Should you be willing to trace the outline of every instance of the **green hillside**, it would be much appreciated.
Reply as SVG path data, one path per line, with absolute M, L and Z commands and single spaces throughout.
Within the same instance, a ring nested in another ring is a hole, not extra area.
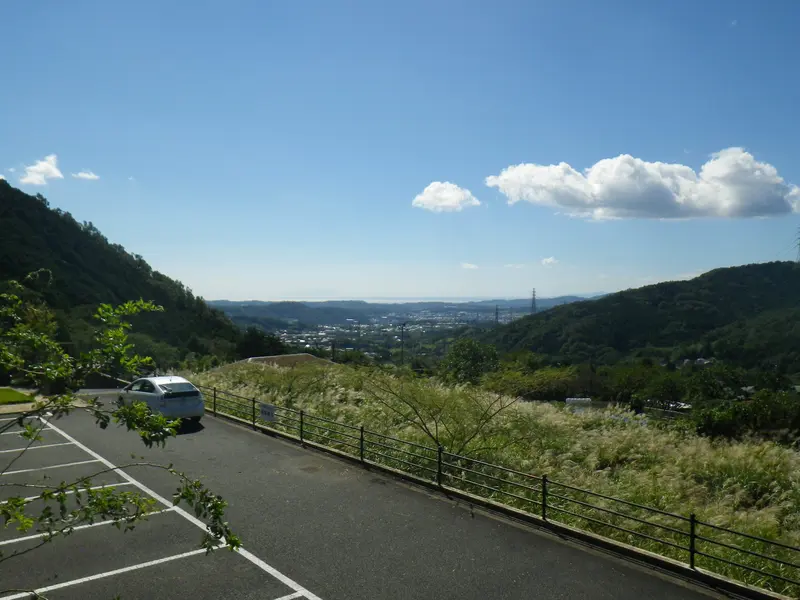
M 800 328 L 793 327 L 800 312 L 800 265 L 790 262 L 773 262 L 713 270 L 689 281 L 668 282 L 616 293 L 588 302 L 580 302 L 555 308 L 481 334 L 484 341 L 493 343 L 502 351 L 530 350 L 551 356 L 554 360 L 573 363 L 586 362 L 611 363 L 630 355 L 647 355 L 669 359 L 697 356 L 717 356 L 749 366 L 762 366 L 779 361 L 800 371 L 800 337 Z
M 0 180 L 0 281 L 20 279 L 30 272 L 43 268 L 51 271 L 53 279 L 50 285 L 37 285 L 34 291 L 55 310 L 59 320 L 61 340 L 72 350 L 84 350 L 89 342 L 87 322 L 94 307 L 101 303 L 116 303 L 142 298 L 162 305 L 166 312 L 144 315 L 136 319 L 133 339 L 141 351 L 150 353 L 168 363 L 184 358 L 190 352 L 199 355 L 216 355 L 223 359 L 232 356 L 241 332 L 222 312 L 211 308 L 182 284 L 152 269 L 141 256 L 129 253 L 120 245 L 111 243 L 90 223 L 79 223 L 69 213 L 50 208 L 42 195 L 31 196 Z

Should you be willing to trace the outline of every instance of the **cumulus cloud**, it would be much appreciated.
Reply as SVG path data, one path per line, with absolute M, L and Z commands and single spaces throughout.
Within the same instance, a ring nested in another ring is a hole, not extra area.
M 5 180 L 5 177 L 4 176 L 0 174 L 0 180 Z
M 479 266 L 475 264 L 464 262 L 461 263 L 461 268 L 463 269 L 470 270 L 474 270 L 479 269 Z
M 98 180 L 100 177 L 91 171 L 79 171 L 81 172 L 71 174 L 72 178 L 87 180 Z
M 505 263 L 504 268 L 515 269 L 521 269 L 525 267 L 525 265 L 523 264 L 506 264 Z
M 13 167 L 6 169 L 11 173 L 15 173 L 16 171 L 17 170 Z
M 471 192 L 452 183 L 435 181 L 428 185 L 420 194 L 416 196 L 412 202 L 412 206 L 436 212 L 457 212 L 462 210 L 467 207 L 476 206 L 480 206 L 479 200 L 473 196 Z
M 555 265 L 559 262 L 555 257 L 551 256 L 552 257 L 548 257 L 541 259 L 541 264 L 546 267 L 550 267 Z
M 20 178 L 20 183 L 25 184 L 42 186 L 47 184 L 47 179 L 62 179 L 63 175 L 57 166 L 57 155 L 51 154 L 31 165 L 24 167 L 24 174 Z
M 785 182 L 772 165 L 758 161 L 742 148 L 732 147 L 713 154 L 698 172 L 685 165 L 646 161 L 627 155 L 601 160 L 582 172 L 563 162 L 557 165 L 519 164 L 504 169 L 499 175 L 486 177 L 486 185 L 502 192 L 511 204 L 524 201 L 557 209 L 570 215 L 598 219 L 623 218 L 655 218 L 664 219 L 710 217 L 758 217 L 800 212 L 800 187 Z

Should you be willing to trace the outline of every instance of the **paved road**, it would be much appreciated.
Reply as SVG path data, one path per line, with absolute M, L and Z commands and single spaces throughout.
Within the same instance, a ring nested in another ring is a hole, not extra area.
M 696 600 L 710 597 L 697 588 L 627 562 L 481 512 L 329 456 L 207 416 L 201 428 L 188 429 L 161 450 L 146 450 L 135 435 L 114 428 L 101 432 L 86 413 L 76 413 L 53 424 L 68 437 L 55 430 L 46 432 L 42 445 L 65 444 L 30 451 L 13 470 L 24 471 L 2 480 L 30 481 L 45 473 L 59 480 L 97 468 L 102 463 L 87 463 L 43 471 L 36 470 L 47 465 L 79 463 L 99 456 L 115 465 L 125 464 L 133 454 L 203 477 L 206 484 L 229 500 L 228 517 L 254 561 L 228 552 L 211 555 L 182 556 L 198 547 L 200 530 L 175 511 L 154 515 L 132 533 L 123 534 L 108 526 L 91 527 L 28 555 L 0 563 L 0 588 L 49 586 L 99 574 L 108 575 L 50 592 L 49 598 L 109 598 L 120 592 L 124 599 L 189 596 L 195 600 L 261 598 L 272 600 L 302 597 L 325 600 L 426 598 L 480 600 L 487 599 L 679 599 Z M 150 491 L 169 499 L 176 485 L 168 474 L 139 469 L 128 473 Z M 11 435 L 0 437 L 0 450 L 15 448 Z M 100 482 L 128 481 L 112 473 Z M 0 546 L 1 551 L 26 547 L 14 543 Z M 17 534 L 7 531 L 0 539 L 0 545 Z M 10 453 L 0 455 L 2 468 Z M 148 566 L 149 561 L 176 558 Z

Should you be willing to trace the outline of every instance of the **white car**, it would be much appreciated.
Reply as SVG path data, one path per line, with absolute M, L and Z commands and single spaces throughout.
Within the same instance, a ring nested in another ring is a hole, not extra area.
M 128 405 L 138 401 L 146 403 L 153 412 L 158 412 L 170 418 L 190 419 L 198 423 L 204 414 L 204 400 L 201 392 L 185 378 L 176 376 L 141 377 L 122 389 L 119 399 L 122 403 Z

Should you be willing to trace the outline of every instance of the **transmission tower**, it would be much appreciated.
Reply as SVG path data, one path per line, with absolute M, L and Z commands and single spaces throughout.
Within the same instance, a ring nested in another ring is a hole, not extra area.
M 499 325 L 499 305 L 496 305 L 495 308 L 495 324 L 498 325 Z
M 535 287 L 532 291 L 531 308 L 531 314 L 535 314 L 537 313 L 536 292 Z

